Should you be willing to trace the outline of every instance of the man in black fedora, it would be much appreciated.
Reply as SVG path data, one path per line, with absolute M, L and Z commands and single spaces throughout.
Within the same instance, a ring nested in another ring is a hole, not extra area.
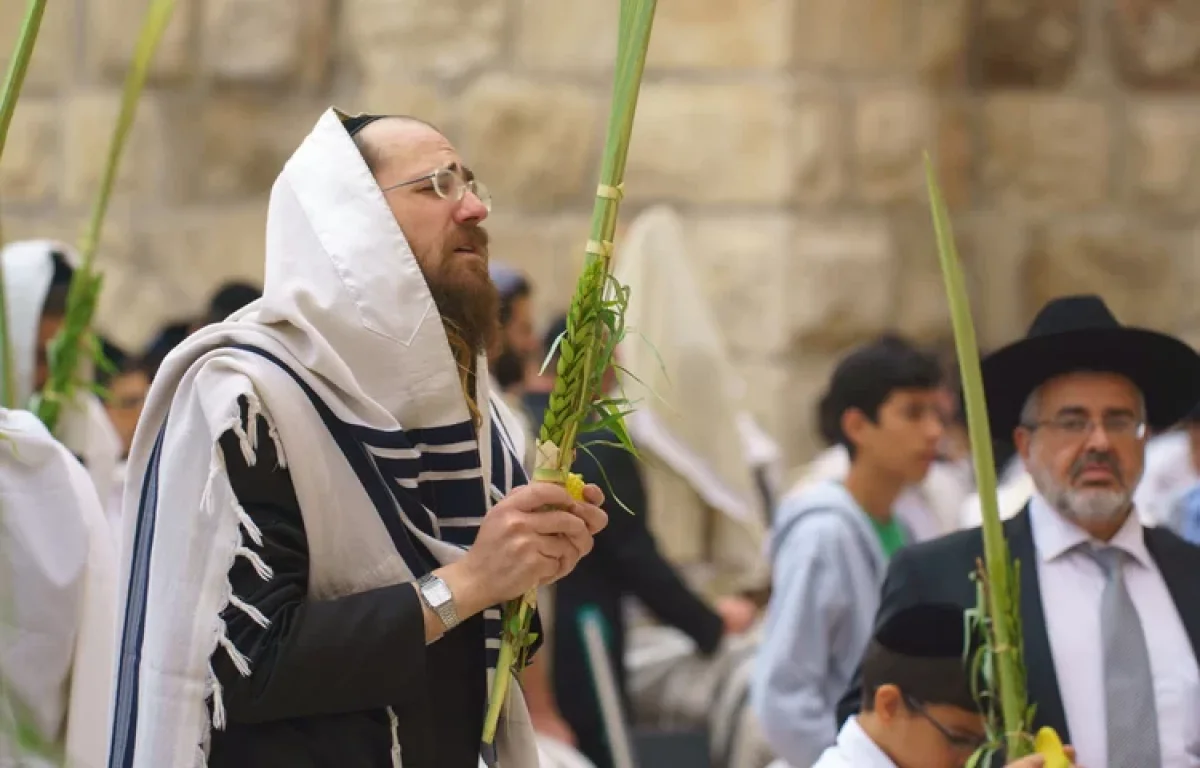
M 1200 551 L 1166 529 L 1142 527 L 1131 500 L 1142 474 L 1146 433 L 1176 424 L 1200 399 L 1200 354 L 1171 336 L 1121 325 L 1098 296 L 1074 296 L 1050 301 L 1037 316 L 1025 338 L 993 353 L 981 364 L 993 434 L 1011 434 L 1020 456 L 1034 480 L 1037 492 L 1023 510 L 1003 525 L 1013 557 L 1020 561 L 1020 605 L 1030 703 L 1036 704 L 1035 727 L 1050 726 L 1077 748 L 1079 765 L 1115 768 L 1182 768 L 1200 763 Z M 912 604 L 926 602 L 976 603 L 975 587 L 967 576 L 983 553 L 979 528 L 910 547 L 892 559 L 883 588 L 877 624 Z M 858 709 L 861 694 L 857 677 L 838 708 L 839 721 Z

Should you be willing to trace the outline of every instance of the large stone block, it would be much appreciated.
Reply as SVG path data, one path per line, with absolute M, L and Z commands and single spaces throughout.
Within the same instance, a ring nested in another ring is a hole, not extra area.
M 112 264 L 104 268 L 104 284 L 95 318 L 96 329 L 105 337 L 123 349 L 135 352 L 145 349 L 165 324 L 182 320 L 199 310 L 194 298 L 181 290 L 177 284 L 161 275 L 148 274 L 138 266 L 130 264 Z
M 971 67 L 975 86 L 986 88 L 1058 88 L 1066 82 L 1072 73 L 1080 52 L 1083 36 L 1083 0 L 980 0 L 973 29 L 973 39 L 970 48 L 976 58 Z
M 682 3 L 660 3 L 657 8 L 647 63 L 649 68 L 742 69 L 765 69 L 785 66 L 789 62 L 792 40 L 792 19 L 795 3 L 791 0 L 690 0 Z
M 1200 333 L 1200 301 L 1195 300 L 1200 294 L 1200 229 L 1193 229 L 1179 234 L 1178 246 L 1174 254 L 1174 263 L 1175 279 L 1179 286 L 1178 291 L 1182 297 L 1181 313 L 1174 329 L 1183 332 L 1195 331 Z M 1192 345 L 1200 350 L 1200 338 Z
M 447 130 L 446 124 L 452 115 L 451 102 L 442 95 L 435 84 L 425 79 L 390 76 L 379 76 L 361 83 L 354 100 L 341 107 L 350 113 L 393 114 L 412 115 Z M 456 140 L 458 135 L 452 135 L 451 140 Z
M 970 292 L 973 312 L 979 346 L 986 351 L 1008 343 L 1023 335 L 1033 315 L 1028 298 L 1029 290 L 1025 265 L 1030 251 L 1030 229 L 1020 218 L 988 212 L 955 219 L 956 234 Z
M 793 62 L 802 68 L 853 73 L 890 73 L 911 68 L 912 58 L 912 41 L 908 32 L 913 0 L 797 0 L 794 21 L 796 32 Z
M 974 179 L 978 162 L 977 142 L 975 136 L 976 110 L 972 100 L 947 98 L 937 104 L 931 154 L 934 162 L 939 186 L 950 209 L 954 211 L 968 207 L 974 200 Z M 927 202 L 927 195 L 923 190 L 918 197 Z
M 798 478 L 800 469 L 825 447 L 818 428 L 817 407 L 843 350 L 830 354 L 807 354 L 797 357 L 782 357 L 762 358 L 742 357 L 737 359 L 738 370 L 746 379 L 750 396 L 748 406 L 760 424 L 778 443 L 783 454 L 784 493 Z
M 792 223 L 787 215 L 766 214 L 750 216 L 698 218 L 688 226 L 688 246 L 692 251 L 695 272 L 719 322 L 729 348 L 733 354 L 765 358 L 784 353 L 788 339 L 788 263 L 792 254 Z
M 938 87 L 959 85 L 966 82 L 968 41 L 971 21 L 968 0 L 919 0 L 917 43 L 917 70 L 925 82 Z
M 1096 208 L 1108 198 L 1111 181 L 1111 144 L 1113 140 L 1108 108 L 1102 101 L 1079 97 L 1056 97 L 1017 93 L 989 97 L 983 110 L 984 184 L 994 201 L 1007 208 L 1022 208 L 1042 212 L 1082 211 Z
M 265 251 L 266 203 L 265 198 L 259 202 L 220 207 L 176 211 L 139 221 L 137 259 L 142 271 L 150 278 L 170 287 L 172 295 L 184 297 L 175 311 L 189 314 L 199 310 L 217 285 L 227 280 L 243 279 L 258 283 L 263 280 Z
M 805 87 L 797 94 L 792 117 L 793 123 L 790 140 L 795 169 L 794 188 L 794 199 L 803 206 L 820 206 L 830 204 L 843 196 L 847 185 L 847 160 L 846 119 L 840 99 L 832 89 L 820 87 Z
M 613 67 L 617 48 L 620 3 L 600 2 L 566 3 L 561 0 L 519 0 L 514 57 L 520 68 L 564 72 L 587 73 L 609 72 Z M 658 32 L 657 27 L 652 36 L 652 43 Z
M 909 338 L 921 343 L 933 342 L 946 337 L 952 330 L 949 308 L 933 229 L 929 211 L 916 205 L 890 211 L 888 222 L 898 259 L 896 312 L 894 326 L 897 331 Z
M 333 37 L 332 0 L 289 0 L 283 3 L 272 0 L 207 0 L 204 9 L 203 31 L 206 71 L 218 80 L 259 83 L 281 83 L 296 79 L 309 84 L 321 82 L 326 74 Z
M 896 282 L 899 264 L 886 222 L 876 218 L 842 218 L 827 220 L 806 220 L 796 225 L 787 277 L 789 317 L 788 330 L 791 345 L 807 354 L 812 350 L 827 351 L 837 350 L 870 338 L 889 327 L 894 315 Z
M 788 163 L 791 131 L 790 94 L 785 86 L 751 84 L 737 85 L 706 85 L 665 82 L 644 84 L 631 142 L 627 171 L 627 193 L 630 200 L 663 198 L 701 203 L 778 203 L 789 195 L 794 177 Z
M 52 159 L 58 156 L 61 138 L 58 106 L 51 100 L 25 96 L 20 101 L 13 115 L 5 148 L 4 162 L 0 164 L 0 186 L 4 191 L 4 202 L 10 205 L 38 205 L 56 201 L 60 182 L 57 165 Z
M 173 160 L 181 169 L 170 177 L 171 188 L 186 199 L 225 201 L 255 197 L 265 198 L 287 159 L 296 149 L 320 117 L 324 105 L 316 102 L 263 100 L 252 93 L 233 91 L 214 91 L 203 101 L 200 115 L 176 115 L 172 122 L 180 133 L 172 135 L 171 141 L 188 147 L 186 160 Z
M 425 0 L 345 0 L 341 7 L 347 49 L 366 79 L 394 76 L 397 72 L 409 76 L 420 73 L 448 77 L 460 77 L 495 62 L 501 51 L 507 4 L 493 0 L 438 0 L 432 3 Z
M 77 49 L 74 2 L 46 2 L 34 50 L 24 83 L 23 94 L 34 94 L 54 89 L 63 85 L 69 81 L 78 57 Z M 11 0 L 0 4 L 0 40 L 4 41 L 0 49 L 0 72 L 7 72 L 13 51 L 25 17 L 28 3 Z
M 1137 87 L 1159 89 L 1194 89 L 1200 86 L 1200 5 L 1192 0 L 1137 0 L 1117 3 L 1109 13 L 1109 33 L 1117 71 L 1124 83 Z
M 915 89 L 898 87 L 884 87 L 862 92 L 855 106 L 854 127 L 855 150 L 854 163 L 858 193 L 862 200 L 876 204 L 912 200 L 924 196 L 924 177 L 923 152 L 932 151 L 931 138 L 935 121 L 933 105 L 927 95 Z
M 471 165 L 490 188 L 498 206 L 520 209 L 546 209 L 574 202 L 585 203 L 595 181 L 604 122 L 600 97 L 591 91 L 572 86 L 558 86 L 500 75 L 481 78 L 461 98 L 462 149 Z
M 142 23 L 148 4 L 145 0 L 80 0 L 87 3 L 86 60 L 89 72 L 100 74 L 110 84 L 123 84 L 131 65 Z M 178 82 L 190 75 L 196 67 L 197 55 L 193 32 L 198 11 L 198 0 L 177 0 L 171 18 L 155 53 L 149 72 L 151 82 Z
M 1034 310 L 1050 299 L 1067 294 L 1094 293 L 1101 294 L 1121 322 L 1155 328 L 1174 328 L 1182 316 L 1185 304 L 1195 304 L 1195 295 L 1186 296 L 1176 271 L 1176 256 L 1191 244 L 1190 238 L 1137 220 L 1110 216 L 1081 222 L 1049 223 L 1036 227 L 1026 273 Z
M 90 89 L 72 92 L 67 98 L 63 126 L 65 137 L 62 158 L 64 172 L 63 201 L 70 206 L 89 205 L 98 193 L 108 154 L 108 149 L 120 110 L 121 93 L 117 90 Z M 156 94 L 144 93 L 139 101 L 137 114 L 120 163 L 114 188 L 114 197 L 134 196 L 155 197 L 158 193 L 160 173 L 166 160 L 165 153 L 164 121 Z
M 1130 180 L 1135 198 L 1151 209 L 1186 213 L 1200 210 L 1200 113 L 1191 105 L 1168 103 L 1152 103 L 1135 106 L 1129 110 L 1130 141 Z

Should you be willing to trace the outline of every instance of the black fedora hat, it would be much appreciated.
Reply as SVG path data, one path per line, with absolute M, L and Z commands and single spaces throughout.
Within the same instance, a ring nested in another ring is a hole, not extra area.
M 1150 330 L 1121 325 L 1099 296 L 1080 295 L 1051 299 L 1037 315 L 1024 338 L 992 353 L 981 364 L 991 427 L 996 438 L 1008 439 L 1019 423 L 1021 411 L 1029 395 L 1043 383 L 1059 375 L 1085 371 L 1117 373 L 1131 380 L 1145 397 L 1147 425 L 1156 431 L 1175 425 L 1200 402 L 1200 354 L 1179 339 Z

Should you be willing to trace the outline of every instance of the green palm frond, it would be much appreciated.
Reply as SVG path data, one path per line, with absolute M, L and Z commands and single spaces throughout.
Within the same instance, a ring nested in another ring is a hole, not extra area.
M 14 52 L 10 60 L 0 100 L 0 158 L 3 153 L 16 107 L 32 57 L 45 9 L 46 0 L 29 0 Z M 0 404 L 7 408 L 16 408 L 16 387 L 4 279 L 4 270 L 0 268 L 0 364 L 4 367 L 0 379 Z M 4 241 L 0 234 L 0 246 Z
M 137 105 L 148 75 L 150 65 L 174 9 L 175 0 L 151 0 L 137 43 L 130 71 L 126 79 L 120 111 L 110 144 L 99 190 L 80 246 L 83 262 L 73 275 L 68 294 L 66 315 L 62 329 L 48 347 L 49 378 L 42 392 L 34 398 L 34 411 L 52 433 L 56 430 L 63 408 L 74 401 L 80 390 L 90 387 L 80 376 L 81 361 L 88 359 L 104 368 L 107 364 L 100 352 L 101 344 L 91 328 L 103 283 L 102 276 L 95 268 L 95 257 L 124 149 L 136 117 Z
M 962 382 L 972 456 L 982 511 L 982 532 L 984 543 L 984 563 L 974 575 L 978 588 L 978 605 L 967 617 L 969 631 L 981 632 L 983 642 L 971 669 L 981 671 L 984 687 L 977 698 L 988 720 L 989 744 L 973 757 L 973 764 L 988 765 L 984 759 L 1002 747 L 1008 761 L 1032 754 L 1031 716 L 1027 698 L 1019 599 L 1019 564 L 1012 560 L 999 515 L 995 467 L 978 348 L 969 303 L 965 279 L 955 245 L 948 210 L 939 187 L 932 162 L 926 154 L 925 163 L 932 218 L 950 310 Z
M 630 291 L 611 274 L 613 247 L 628 152 L 657 0 L 621 0 L 618 46 L 612 103 L 584 267 L 568 309 L 566 333 L 556 342 L 557 376 L 537 442 L 534 479 L 566 485 L 582 433 L 604 429 L 611 431 L 626 450 L 635 451 L 623 420 L 629 409 L 626 400 L 602 396 L 602 382 L 611 366 L 616 348 L 626 336 L 625 313 Z M 525 665 L 531 617 L 536 606 L 536 591 L 532 591 L 504 606 L 500 655 L 485 720 L 483 742 L 492 745 L 511 677 Z

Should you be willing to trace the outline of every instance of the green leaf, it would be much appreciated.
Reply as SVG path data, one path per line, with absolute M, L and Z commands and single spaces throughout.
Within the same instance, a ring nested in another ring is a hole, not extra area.
M 94 270 L 95 255 L 101 239 L 103 225 L 123 153 L 136 116 L 136 107 L 145 84 L 154 54 L 174 10 L 174 0 L 151 0 L 138 39 L 123 93 L 121 107 L 111 139 L 98 193 L 80 245 L 83 262 L 73 275 L 68 292 L 66 315 L 62 329 L 51 344 L 49 358 L 50 372 L 45 391 L 36 401 L 36 413 L 51 432 L 56 432 L 63 403 L 72 401 L 78 389 L 78 372 L 81 352 L 91 333 L 91 325 L 103 280 Z

